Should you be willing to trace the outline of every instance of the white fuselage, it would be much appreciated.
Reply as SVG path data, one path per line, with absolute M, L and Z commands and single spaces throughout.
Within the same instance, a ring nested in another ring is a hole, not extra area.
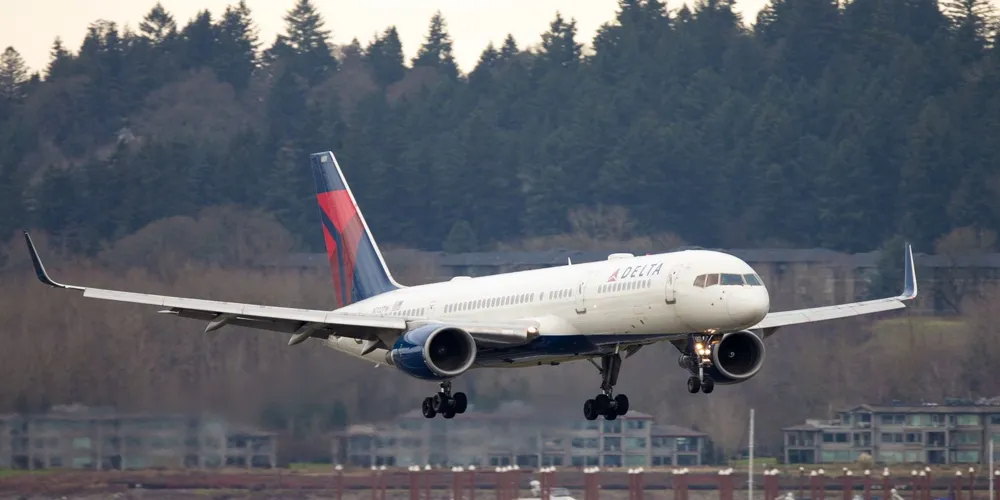
M 603 261 L 472 278 L 460 277 L 444 282 L 403 288 L 346 306 L 339 311 L 446 322 L 450 320 L 481 321 L 508 321 L 514 319 L 529 319 L 539 322 L 540 339 L 549 336 L 579 336 L 635 342 L 637 335 L 655 341 L 685 337 L 690 333 L 740 331 L 759 323 L 769 311 L 768 291 L 751 267 L 739 258 L 725 253 L 703 250 L 687 250 L 675 252 L 635 257 L 628 254 L 616 254 Z M 505 362 L 505 367 L 571 359 L 584 356 L 540 352 L 521 363 Z M 331 347 L 357 356 L 361 347 L 353 340 L 333 337 L 327 342 Z M 363 357 L 375 363 L 384 360 L 385 350 L 379 349 Z

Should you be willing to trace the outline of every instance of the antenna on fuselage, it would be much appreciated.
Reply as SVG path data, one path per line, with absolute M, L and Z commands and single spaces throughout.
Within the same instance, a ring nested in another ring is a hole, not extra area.
M 571 258 L 572 257 L 567 257 L 568 265 L 572 265 Z

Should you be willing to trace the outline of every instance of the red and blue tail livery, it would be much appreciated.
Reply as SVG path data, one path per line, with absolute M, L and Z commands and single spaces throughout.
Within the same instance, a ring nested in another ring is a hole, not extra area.
M 329 152 L 311 154 L 311 166 L 316 186 L 318 204 L 320 208 L 326 247 L 334 284 L 337 309 L 402 287 L 393 279 L 350 190 L 334 155 Z

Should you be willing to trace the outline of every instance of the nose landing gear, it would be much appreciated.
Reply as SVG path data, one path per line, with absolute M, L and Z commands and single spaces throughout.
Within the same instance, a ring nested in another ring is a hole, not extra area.
M 687 356 L 683 359 L 681 364 L 691 369 L 696 367 L 698 373 L 690 377 L 687 382 L 688 392 L 694 394 L 700 391 L 707 394 L 713 392 L 715 383 L 713 379 L 709 375 L 705 373 L 705 368 L 711 366 L 712 362 L 711 357 L 711 338 L 700 338 L 692 335 L 688 342 L 689 346 Z
M 616 353 L 608 355 L 601 356 L 602 364 L 598 369 L 602 376 L 602 393 L 592 399 L 588 399 L 584 405 L 584 415 L 587 420 L 594 420 L 599 416 L 603 415 L 606 420 L 612 420 L 627 413 L 629 409 L 629 398 L 624 394 L 612 396 L 613 388 L 616 384 L 622 361 L 621 355 Z

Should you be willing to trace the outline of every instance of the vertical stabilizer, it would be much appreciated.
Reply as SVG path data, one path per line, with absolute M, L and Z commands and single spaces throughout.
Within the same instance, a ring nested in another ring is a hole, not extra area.
M 317 200 L 320 208 L 326 247 L 331 269 L 337 304 L 338 308 L 402 287 L 393 279 L 337 162 L 332 152 L 314 153 L 310 158 L 312 171 L 316 186 Z

